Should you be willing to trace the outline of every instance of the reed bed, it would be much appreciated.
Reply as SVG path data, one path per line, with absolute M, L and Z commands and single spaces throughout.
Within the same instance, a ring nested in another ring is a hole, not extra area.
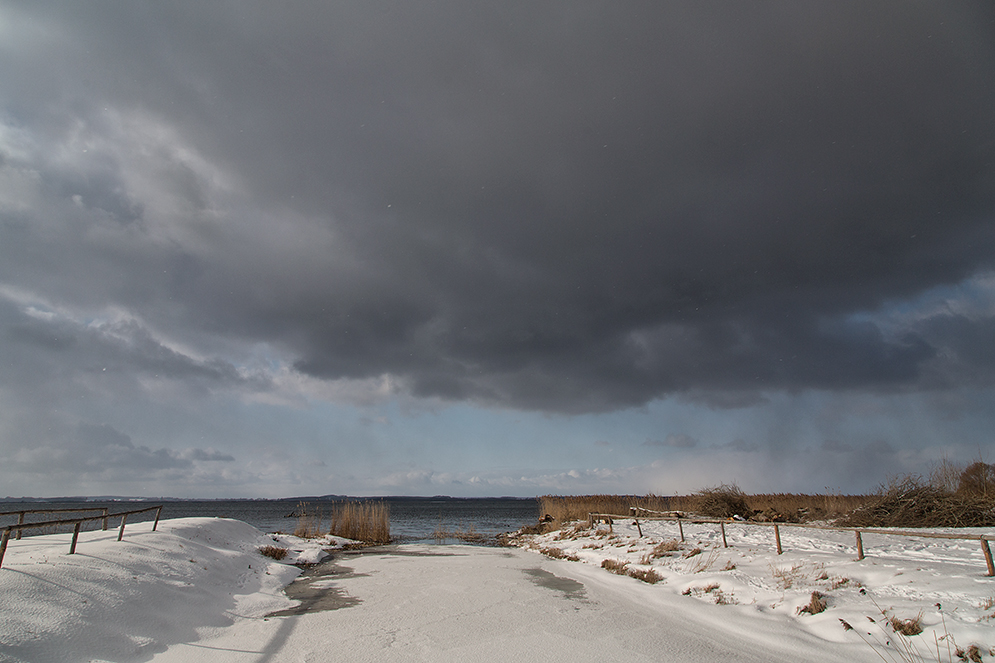
M 330 534 L 366 543 L 385 544 L 391 542 L 390 527 L 390 512 L 389 505 L 380 501 L 366 501 L 362 502 L 343 502 L 333 504 L 331 514 Z
M 747 495 L 734 486 L 719 486 L 688 495 L 666 496 L 653 495 L 639 496 L 627 495 L 543 496 L 539 498 L 540 515 L 549 516 L 556 522 L 563 523 L 587 519 L 589 513 L 628 515 L 632 506 L 663 512 L 677 511 L 706 516 L 729 517 L 736 515 L 749 519 L 787 521 L 795 522 L 839 518 L 872 501 L 872 495 L 815 494 L 798 494 L 782 493 Z
M 294 535 L 306 539 L 316 538 L 322 534 L 322 513 L 320 507 L 316 508 L 304 502 L 300 502 L 295 512 L 297 515 L 297 523 L 294 531 Z

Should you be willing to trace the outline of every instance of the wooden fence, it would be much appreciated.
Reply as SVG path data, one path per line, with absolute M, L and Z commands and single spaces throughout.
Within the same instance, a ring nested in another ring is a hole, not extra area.
M 82 523 L 90 521 L 101 520 L 103 530 L 107 530 L 107 522 L 109 518 L 121 518 L 117 540 L 122 540 L 128 515 L 156 511 L 152 530 L 156 531 L 161 513 L 162 505 L 158 505 L 141 509 L 109 514 L 107 509 L 99 508 L 63 509 L 13 511 L 0 514 L 1 515 L 12 515 L 19 514 L 19 523 L 5 526 L 0 541 L 0 567 L 8 545 L 11 533 L 16 531 L 16 539 L 20 539 L 22 529 L 57 527 L 63 525 L 75 525 L 70 547 L 69 553 L 74 555 Z M 102 511 L 101 515 L 27 523 L 23 522 L 25 513 L 87 512 L 85 511 Z
M 693 517 L 689 518 L 675 512 L 660 512 L 638 507 L 630 507 L 630 515 L 589 513 L 589 526 L 593 527 L 595 521 L 607 521 L 611 529 L 613 519 L 633 519 L 640 537 L 642 536 L 639 520 L 668 521 L 677 523 L 682 543 L 684 539 L 683 523 L 696 524 L 719 524 L 724 548 L 728 546 L 725 529 L 726 524 L 773 528 L 777 555 L 783 553 L 780 531 L 780 527 L 789 527 L 835 531 L 854 531 L 857 551 L 857 560 L 865 559 L 862 535 L 867 534 L 958 540 L 970 540 L 979 541 L 987 566 L 988 576 L 995 577 L 995 565 L 988 541 L 995 541 L 995 535 L 977 534 L 956 534 L 870 528 L 839 527 L 794 523 L 766 523 L 747 521 L 712 519 Z

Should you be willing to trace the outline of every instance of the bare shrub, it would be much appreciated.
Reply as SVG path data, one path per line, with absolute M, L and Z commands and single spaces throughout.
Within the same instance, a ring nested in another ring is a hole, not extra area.
M 602 561 L 601 567 L 613 573 L 620 575 L 625 575 L 629 563 L 621 560 L 608 558 Z
M 716 487 L 703 489 L 696 494 L 695 512 L 705 516 L 720 518 L 728 518 L 733 516 L 748 517 L 753 513 L 746 499 L 745 493 L 734 484 L 723 484 Z
M 968 466 L 960 475 L 957 490 L 957 495 L 986 498 L 995 496 L 995 465 L 985 463 L 981 461 L 976 461 Z
M 391 542 L 389 505 L 381 501 L 367 501 L 361 502 L 350 501 L 333 504 L 329 534 L 368 543 L 383 544 Z
M 646 569 L 633 569 L 629 568 L 626 574 L 649 584 L 655 584 L 665 578 L 652 568 Z
M 809 603 L 798 608 L 798 614 L 807 613 L 813 615 L 823 612 L 827 608 L 826 596 L 817 591 L 813 591 L 811 594 Z
M 880 489 L 876 498 L 869 503 L 836 521 L 836 525 L 863 527 L 979 527 L 995 525 L 995 496 L 987 497 L 980 495 L 952 494 L 924 482 L 920 477 L 911 475 L 894 479 Z
M 289 551 L 286 548 L 270 545 L 259 547 L 258 552 L 264 556 L 277 560 L 281 560 L 285 558 Z

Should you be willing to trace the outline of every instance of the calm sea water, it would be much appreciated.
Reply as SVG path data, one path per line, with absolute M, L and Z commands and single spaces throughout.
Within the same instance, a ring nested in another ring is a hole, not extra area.
M 391 536 L 402 542 L 430 542 L 432 533 L 439 526 L 448 531 L 472 529 L 487 538 L 535 523 L 539 517 L 537 500 L 508 498 L 383 498 L 383 502 L 390 507 Z M 22 509 L 44 509 L 94 507 L 108 507 L 111 514 L 163 503 L 162 519 L 191 517 L 222 517 L 242 520 L 266 532 L 292 532 L 296 525 L 296 513 L 301 502 L 306 502 L 308 513 L 330 514 L 334 500 L 312 498 L 296 498 L 276 500 L 89 501 L 40 501 L 24 502 L 0 501 L 0 513 Z M 26 517 L 27 522 L 76 517 L 77 513 L 51 515 L 31 514 Z M 150 513 L 128 516 L 128 523 L 151 520 L 155 515 Z M 16 523 L 16 516 L 0 516 L 0 526 Z M 86 525 L 86 529 L 97 529 L 100 521 Z M 40 530 L 25 530 L 25 536 L 36 534 Z M 121 520 L 113 519 L 109 526 L 116 527 Z

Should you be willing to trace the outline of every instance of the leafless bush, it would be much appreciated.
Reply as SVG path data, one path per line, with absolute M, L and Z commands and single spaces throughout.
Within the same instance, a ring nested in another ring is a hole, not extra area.
M 927 483 L 917 476 L 908 476 L 895 479 L 883 486 L 873 501 L 836 521 L 840 526 L 873 527 L 979 527 L 995 525 L 995 496 L 970 495 L 957 493 L 953 494 Z
M 720 518 L 728 518 L 733 516 L 748 517 L 753 513 L 746 499 L 745 493 L 735 485 L 723 484 L 717 487 L 703 489 L 697 493 L 694 511 L 699 514 L 706 516 Z

